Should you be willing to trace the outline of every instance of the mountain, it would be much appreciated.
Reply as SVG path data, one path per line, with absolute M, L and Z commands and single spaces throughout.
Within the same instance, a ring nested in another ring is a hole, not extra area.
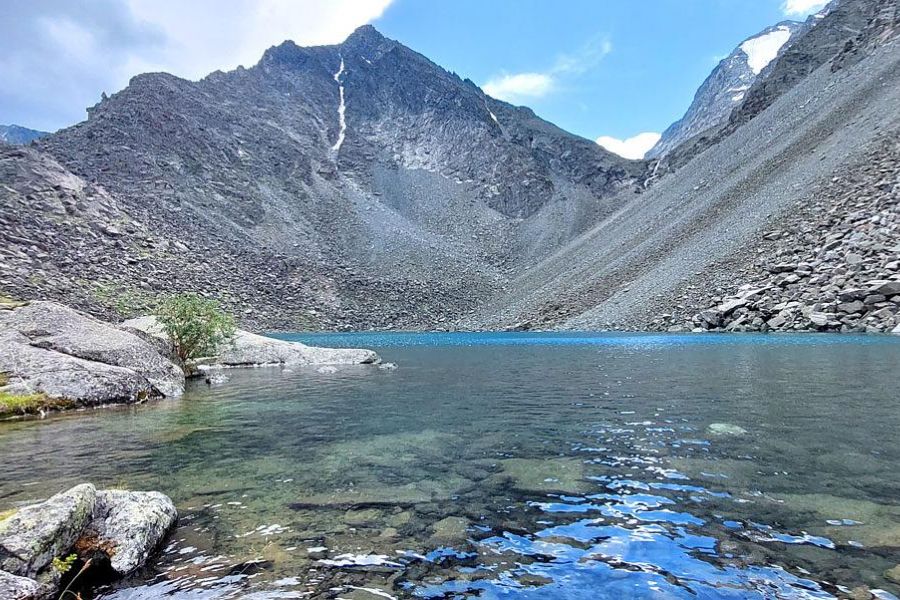
M 900 145 L 900 0 L 840 0 L 779 48 L 770 64 L 752 55 L 782 24 L 752 39 L 745 67 L 759 72 L 729 116 L 670 150 L 661 160 L 627 161 L 539 119 L 532 111 L 490 98 L 480 88 L 366 26 L 338 45 L 302 48 L 288 41 L 267 51 L 257 65 L 191 82 L 159 72 L 136 76 L 127 88 L 89 109 L 88 120 L 23 147 L 0 147 L 0 294 L 62 300 L 103 317 L 146 310 L 154 295 L 190 289 L 220 299 L 248 327 L 265 330 L 372 328 L 689 329 L 888 330 L 898 325 L 900 266 Z M 726 91 L 732 85 L 726 68 L 710 79 Z
M 900 50 L 897 0 L 841 0 L 818 23 L 797 38 L 749 89 L 745 101 L 703 146 L 690 140 L 673 151 L 682 161 L 670 169 L 655 167 L 646 192 L 545 260 L 517 276 L 477 316 L 463 322 L 463 326 L 590 330 L 600 328 L 669 330 L 714 329 L 788 329 L 888 331 L 900 324 L 900 295 L 893 291 L 900 278 L 900 209 L 900 145 Z
M 11 125 L 0 125 L 0 142 L 12 145 L 18 145 L 27 144 L 37 139 L 50 134 L 44 132 L 30 129 L 13 124 Z
M 795 37 L 812 25 L 818 17 L 811 17 L 807 24 L 793 21 L 785 21 L 769 27 L 739 44 L 730 55 L 721 61 L 699 88 L 685 115 L 665 130 L 656 145 L 647 153 L 646 158 L 660 158 L 694 136 L 727 122 L 733 110 L 741 105 L 748 91 L 759 76 L 765 78 L 765 71 L 777 57 L 781 55 Z
M 136 76 L 125 89 L 88 109 L 89 119 L 38 141 L 41 154 L 6 152 L 10 170 L 20 173 L 51 172 L 73 185 L 71 193 L 113 199 L 118 216 L 101 226 L 102 254 L 74 262 L 52 256 L 41 264 L 40 286 L 17 272 L 10 287 L 22 294 L 80 294 L 82 307 L 103 306 L 118 287 L 152 293 L 173 288 L 210 290 L 251 324 L 268 327 L 426 327 L 451 322 L 500 289 L 511 273 L 543 258 L 618 208 L 623 199 L 639 192 L 646 165 L 616 156 L 537 117 L 531 110 L 492 99 L 471 82 L 448 72 L 417 53 L 365 25 L 339 45 L 302 48 L 289 41 L 269 49 L 255 67 L 212 74 L 196 83 L 158 72 Z M 42 214 L 19 215 L 17 239 L 31 240 L 42 229 L 57 230 Z M 90 253 L 91 236 L 66 240 L 77 232 L 59 230 L 59 247 L 75 245 Z M 13 239 L 9 251 L 29 254 L 28 245 Z M 96 292 L 97 283 L 114 291 Z

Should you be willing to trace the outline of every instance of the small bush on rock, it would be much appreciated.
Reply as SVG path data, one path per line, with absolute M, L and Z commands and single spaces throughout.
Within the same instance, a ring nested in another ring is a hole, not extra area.
M 216 300 L 204 298 L 192 293 L 184 293 L 169 297 L 161 302 L 158 312 L 158 320 L 172 341 L 177 356 L 184 362 L 188 360 L 217 354 L 222 346 L 230 342 L 235 332 L 235 323 L 233 317 L 222 310 Z

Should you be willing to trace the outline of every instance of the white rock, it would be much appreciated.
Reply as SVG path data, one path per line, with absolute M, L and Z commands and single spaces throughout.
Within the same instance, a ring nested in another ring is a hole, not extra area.
M 726 435 L 737 436 L 746 434 L 748 432 L 743 428 L 734 424 L 722 423 L 712 423 L 707 428 L 708 432 L 713 435 Z

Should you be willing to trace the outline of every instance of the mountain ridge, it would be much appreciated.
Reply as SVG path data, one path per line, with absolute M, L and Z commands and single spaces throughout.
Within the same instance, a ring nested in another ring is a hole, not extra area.
M 27 144 L 42 137 L 49 135 L 49 133 L 20 126 L 15 124 L 9 125 L 0 125 L 0 143 L 4 143 L 12 145 L 20 145 Z
M 287 41 L 266 51 L 258 64 L 192 82 L 164 74 L 137 75 L 126 88 L 89 109 L 89 119 L 21 149 L 0 150 L 0 174 L 11 183 L 0 191 L 1 285 L 9 295 L 63 299 L 103 317 L 129 313 L 121 298 L 143 302 L 160 293 L 193 289 L 218 298 L 248 327 L 260 329 L 651 328 L 763 328 L 774 318 L 764 302 L 755 317 L 738 311 L 707 321 L 696 316 L 736 290 L 758 265 L 746 251 L 779 252 L 761 232 L 789 230 L 785 216 L 794 202 L 812 203 L 811 191 L 820 190 L 830 211 L 847 211 L 850 205 L 825 183 L 874 159 L 887 174 L 895 170 L 882 136 L 898 130 L 897 0 L 843 0 L 763 69 L 729 120 L 687 140 L 660 160 L 628 161 L 540 119 L 530 110 L 493 99 L 473 84 L 371 28 L 359 29 L 342 44 L 304 48 Z M 856 314 L 835 313 L 820 325 L 803 315 L 838 309 L 832 300 L 841 291 L 831 271 L 784 284 L 805 312 L 783 319 L 783 327 L 889 327 L 900 298 Z M 861 274 L 894 277 L 883 265 L 895 264 L 871 253 Z M 821 263 L 829 269 L 850 253 L 842 250 Z M 879 189 L 872 210 L 890 210 Z M 784 233 L 799 247 L 812 241 Z M 825 227 L 812 217 L 802 227 Z

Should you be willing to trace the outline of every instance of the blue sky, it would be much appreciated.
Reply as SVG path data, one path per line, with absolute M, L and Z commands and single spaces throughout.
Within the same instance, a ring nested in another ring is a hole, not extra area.
M 822 0 L 595 0 L 253 0 L 109 0 L 25 2 L 0 0 L 8 23 L 0 47 L 0 121 L 47 130 L 68 126 L 85 118 L 85 108 L 98 102 L 101 92 L 118 92 L 137 73 L 158 69 L 195 80 L 216 69 L 253 65 L 266 48 L 291 38 L 301 45 L 337 43 L 358 26 L 370 21 L 387 36 L 399 40 L 444 67 L 476 82 L 489 92 L 531 107 L 541 116 L 574 133 L 593 139 L 602 136 L 627 138 L 643 132 L 660 132 L 683 114 L 699 85 L 719 61 L 748 36 L 785 18 L 801 19 L 824 4 Z
M 513 94 L 511 98 L 534 109 L 539 115 L 574 133 L 593 139 L 605 135 L 623 139 L 647 131 L 660 132 L 684 113 L 697 89 L 717 63 L 744 39 L 785 18 L 802 19 L 815 8 L 821 8 L 821 2 L 794 3 L 790 17 L 782 0 L 652 0 L 644 3 L 631 0 L 570 0 L 562 3 L 543 0 L 431 0 L 396 0 L 374 24 L 386 35 L 398 39 L 447 68 L 481 84 L 524 73 L 549 75 L 552 84 L 540 79 L 524 80 L 522 86 L 533 94 Z

